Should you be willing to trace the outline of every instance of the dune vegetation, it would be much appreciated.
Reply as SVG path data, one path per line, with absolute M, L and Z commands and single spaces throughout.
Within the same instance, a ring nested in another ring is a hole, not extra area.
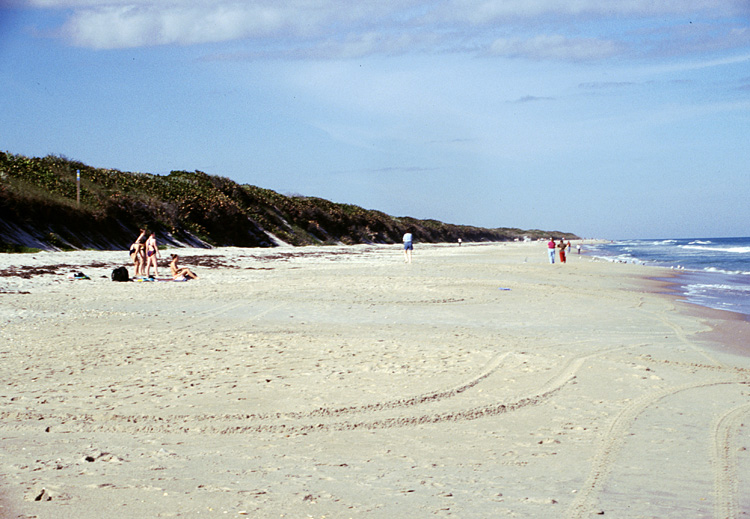
M 156 233 L 161 243 L 176 246 L 208 247 L 215 246 L 274 247 L 279 240 L 296 246 L 332 244 L 399 243 L 404 232 L 412 232 L 418 242 L 448 242 L 506 241 L 527 237 L 534 239 L 554 234 L 559 237 L 576 238 L 569 233 L 509 228 L 483 228 L 388 215 L 382 212 L 312 197 L 283 195 L 271 190 L 249 185 L 241 185 L 227 178 L 198 171 L 173 171 L 167 175 L 130 172 L 92 167 L 77 161 L 53 154 L 39 159 L 0 151 L 0 252 L 21 252 L 39 249 L 51 250 L 86 249 L 114 250 L 128 248 L 139 228 L 146 228 Z

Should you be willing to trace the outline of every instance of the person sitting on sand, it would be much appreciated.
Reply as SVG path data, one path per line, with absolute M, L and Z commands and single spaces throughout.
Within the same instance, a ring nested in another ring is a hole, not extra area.
M 158 247 L 155 236 L 155 233 L 152 232 L 146 243 L 145 250 L 146 248 L 146 264 L 145 275 L 148 277 L 153 277 L 149 275 L 151 266 L 155 267 L 154 268 L 154 277 L 158 277 L 158 268 L 157 259 L 160 255 Z
M 189 279 L 198 279 L 198 276 L 191 271 L 187 268 L 180 268 L 177 263 L 178 261 L 178 255 L 172 253 L 171 258 L 170 267 L 172 275 L 174 280 L 179 281 L 186 281 Z
M 142 276 L 145 263 L 145 251 L 144 238 L 146 233 L 146 229 L 140 229 L 140 234 L 136 240 L 131 246 L 129 253 L 132 261 L 133 261 L 135 270 L 134 277 Z

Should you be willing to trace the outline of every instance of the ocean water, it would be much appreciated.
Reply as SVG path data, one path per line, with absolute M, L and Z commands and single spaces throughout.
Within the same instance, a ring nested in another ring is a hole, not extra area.
M 588 253 L 608 260 L 642 264 L 677 270 L 680 275 L 670 281 L 677 283 L 677 289 L 685 301 L 702 306 L 741 313 L 750 317 L 750 236 L 739 238 L 715 238 L 648 240 L 627 240 L 586 246 Z

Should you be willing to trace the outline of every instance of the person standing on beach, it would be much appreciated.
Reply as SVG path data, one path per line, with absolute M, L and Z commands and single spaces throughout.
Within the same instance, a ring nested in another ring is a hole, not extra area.
M 549 259 L 550 263 L 553 264 L 555 263 L 555 253 L 556 245 L 554 239 L 551 237 L 548 243 L 547 243 Z
M 144 238 L 146 233 L 146 229 L 140 229 L 140 234 L 134 243 L 131 245 L 130 254 L 131 259 L 134 263 L 134 268 L 135 270 L 134 277 L 142 276 L 145 263 Z
M 404 253 L 404 257 L 405 263 L 412 263 L 413 239 L 412 233 L 406 232 L 403 237 Z
M 559 245 L 559 252 L 560 262 L 562 263 L 566 263 L 566 245 L 562 239 L 561 238 Z
M 153 264 L 154 270 L 154 277 L 158 277 L 158 269 L 157 258 L 160 257 L 159 251 L 155 236 L 155 233 L 152 232 L 150 236 L 146 242 L 146 266 L 145 273 L 146 277 L 152 277 L 150 274 L 150 269 Z

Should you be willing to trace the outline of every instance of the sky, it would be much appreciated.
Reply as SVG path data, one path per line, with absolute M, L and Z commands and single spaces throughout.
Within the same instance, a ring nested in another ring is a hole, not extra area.
M 0 0 L 0 150 L 28 156 L 61 155 L 96 167 L 161 174 L 175 170 L 200 171 L 287 194 L 320 197 L 392 214 L 474 226 L 553 230 L 606 239 L 750 236 L 750 1 L 744 0 L 153 0 Z

